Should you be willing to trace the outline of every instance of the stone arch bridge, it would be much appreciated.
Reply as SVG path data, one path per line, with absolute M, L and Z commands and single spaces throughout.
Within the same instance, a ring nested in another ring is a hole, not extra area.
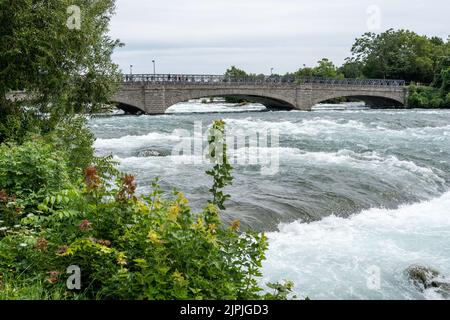
M 193 75 L 141 74 L 139 75 L 124 75 L 120 90 L 116 93 L 111 102 L 116 103 L 118 107 L 129 113 L 162 114 L 171 106 L 177 103 L 193 99 L 208 97 L 234 97 L 260 103 L 271 109 L 293 109 L 309 111 L 315 104 L 329 100 L 344 97 L 351 101 L 364 101 L 368 106 L 376 108 L 389 107 L 406 107 L 407 91 L 404 80 L 375 80 L 306 78 L 300 79 L 290 79 L 278 76 L 262 76 L 239 78 L 209 75 Z

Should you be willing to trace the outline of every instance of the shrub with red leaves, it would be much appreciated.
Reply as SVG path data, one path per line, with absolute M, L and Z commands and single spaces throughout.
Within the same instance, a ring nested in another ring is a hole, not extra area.
M 124 201 L 124 200 L 132 198 L 136 190 L 136 181 L 134 176 L 130 175 L 125 175 L 122 180 L 122 184 L 121 189 L 115 198 L 119 201 Z
M 88 189 L 95 189 L 99 187 L 101 183 L 101 182 L 100 178 L 97 173 L 97 168 L 94 166 L 90 166 L 85 169 L 85 183 Z
M 79 229 L 84 232 L 88 231 L 92 229 L 92 223 L 88 220 L 86 219 L 82 221 L 79 226 Z
M 50 271 L 49 273 L 48 271 L 49 277 L 47 279 L 48 282 L 52 284 L 56 283 L 58 281 L 59 273 L 58 271 Z
M 39 238 L 37 241 L 35 248 L 35 249 L 43 251 L 48 249 L 48 241 L 44 238 Z
M 9 197 L 6 191 L 4 190 L 0 190 L 0 202 L 7 202 L 9 198 Z

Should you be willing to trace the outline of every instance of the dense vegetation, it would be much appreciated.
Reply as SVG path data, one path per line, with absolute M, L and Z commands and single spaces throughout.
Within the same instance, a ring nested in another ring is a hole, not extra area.
M 121 42 L 108 36 L 108 26 L 115 9 L 113 0 L 0 0 L 2 46 L 0 50 L 0 299 L 233 299 L 286 298 L 293 286 L 290 282 L 268 285 L 274 292 L 270 294 L 263 293 L 257 281 L 267 244 L 264 234 L 239 230 L 239 220 L 225 226 L 219 217 L 228 198 L 223 189 L 232 182 L 223 136 L 225 123 L 217 121 L 212 124 L 209 142 L 212 168 L 205 173 L 212 177 L 211 199 L 201 212 L 192 212 L 184 195 L 176 190 L 169 194 L 162 192 L 156 179 L 151 194 L 136 195 L 136 177 L 118 171 L 110 157 L 95 157 L 93 147 L 94 137 L 86 127 L 86 115 L 101 108 L 115 90 L 120 76 L 117 67 L 111 60 L 111 53 Z M 352 50 L 353 56 L 340 68 L 327 59 L 321 60 L 315 68 L 303 68 L 285 76 L 346 77 L 394 77 L 432 85 L 428 87 L 412 85 L 410 99 L 412 104 L 425 107 L 448 107 L 450 78 L 449 43 L 436 38 L 421 37 L 409 31 L 389 31 L 380 35 L 368 34 L 357 40 Z M 81 7 L 82 19 L 78 29 L 66 27 L 69 5 Z M 233 67 L 226 72 L 231 77 L 247 76 L 246 72 Z M 13 91 L 24 91 L 28 94 L 22 99 L 14 99 L 10 96 Z M 81 283 L 66 273 L 77 268 L 80 272 Z
M 410 93 L 408 102 L 411 107 L 434 108 L 450 108 L 450 102 L 449 90 L 450 82 L 450 38 L 446 42 L 440 38 L 422 36 L 407 30 L 395 31 L 391 29 L 379 34 L 367 33 L 357 39 L 352 48 L 352 57 L 348 59 L 342 68 L 343 72 L 350 69 L 354 75 L 370 78 L 376 78 L 403 79 L 410 83 Z
M 275 79 L 287 77 L 291 78 L 312 77 L 335 78 L 348 78 L 397 79 L 403 79 L 409 83 L 409 106 L 423 108 L 450 108 L 450 38 L 445 41 L 438 37 L 430 37 L 419 35 L 411 31 L 391 29 L 379 34 L 367 33 L 356 39 L 351 49 L 351 56 L 347 58 L 342 66 L 336 66 L 329 60 L 325 58 L 319 61 L 316 67 L 303 67 L 294 72 L 283 75 L 271 75 Z M 225 74 L 231 76 L 251 76 L 256 78 L 262 76 L 249 74 L 242 70 L 232 66 Z
M 1 23 L 0 30 L 2 44 L 0 51 L 0 143 L 10 139 L 23 142 L 28 133 L 47 133 L 53 130 L 60 121 L 69 117 L 75 112 L 89 112 L 95 110 L 108 101 L 108 97 L 116 85 L 119 74 L 117 66 L 111 62 L 111 53 L 121 43 L 107 36 L 108 26 L 114 10 L 114 0 L 76 0 L 43 1 L 21 0 L 0 0 Z M 77 5 L 81 8 L 82 22 L 79 29 L 70 28 L 66 26 L 70 17 L 66 10 L 73 5 Z M 28 93 L 27 101 L 12 102 L 7 99 L 7 95 L 14 90 L 24 90 Z M 47 119 L 40 116 L 43 112 L 51 114 Z
M 72 175 L 70 153 L 58 147 L 46 137 L 37 137 L 22 144 L 7 143 L 0 146 L 0 213 L 1 217 L 0 240 L 0 298 L 151 299 L 261 299 L 261 290 L 256 281 L 267 244 L 264 234 L 239 231 L 239 221 L 235 221 L 229 226 L 222 225 L 219 208 L 223 208 L 227 195 L 223 194 L 222 188 L 231 182 L 230 166 L 223 151 L 223 140 L 214 140 L 223 135 L 210 134 L 210 155 L 215 165 L 208 173 L 213 177 L 212 200 L 200 213 L 192 213 L 184 194 L 174 190 L 172 194 L 163 194 L 155 180 L 152 194 L 141 196 L 135 195 L 136 183 L 134 176 L 119 173 L 104 159 L 97 159 L 98 165 L 86 167 L 83 175 Z M 73 264 L 81 269 L 81 290 L 71 291 L 66 288 L 66 269 Z M 276 295 L 266 294 L 265 298 L 285 297 L 291 286 L 288 282 Z M 212 128 L 223 134 L 224 122 L 215 122 Z M 83 165 L 75 160 L 74 165 Z
M 98 109 L 114 91 L 118 77 L 117 66 L 111 62 L 111 53 L 120 43 L 107 35 L 109 21 L 114 11 L 114 0 L 0 0 L 2 46 L 0 55 L 0 299 L 275 299 L 286 298 L 292 287 L 291 283 L 269 285 L 274 293 L 263 293 L 257 282 L 267 243 L 265 234 L 239 231 L 239 220 L 225 226 L 219 217 L 228 197 L 223 190 L 232 180 L 223 137 L 225 124 L 219 120 L 211 126 L 210 153 L 212 168 L 206 173 L 212 177 L 211 200 L 201 212 L 192 212 L 184 195 L 176 190 L 169 194 L 162 192 L 155 180 L 151 194 L 136 195 L 136 178 L 118 171 L 110 157 L 100 158 L 94 155 L 93 145 L 94 137 L 86 127 L 86 114 Z M 66 28 L 68 5 L 79 5 L 83 14 L 80 29 Z M 11 99 L 9 95 L 14 89 L 27 91 L 26 99 Z

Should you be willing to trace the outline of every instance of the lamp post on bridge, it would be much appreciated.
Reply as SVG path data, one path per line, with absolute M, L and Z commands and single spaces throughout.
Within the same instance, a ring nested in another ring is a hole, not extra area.
M 129 77 L 127 74 L 125 77 L 126 82 L 131 81 L 132 81 L 133 75 L 132 77 L 133 72 L 132 71 L 133 65 L 130 65 L 130 73 Z

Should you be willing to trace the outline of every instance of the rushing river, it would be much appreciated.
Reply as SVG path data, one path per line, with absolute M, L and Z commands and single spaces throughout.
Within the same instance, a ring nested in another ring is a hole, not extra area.
M 194 140 L 194 124 L 202 122 L 204 132 L 214 119 L 222 118 L 226 121 L 228 133 L 251 133 L 257 131 L 279 132 L 279 144 L 276 148 L 280 166 L 274 175 L 262 175 L 260 166 L 252 164 L 234 164 L 234 183 L 226 190 L 232 196 L 223 215 L 225 220 L 240 219 L 245 227 L 267 231 L 270 245 L 264 265 L 262 283 L 291 279 L 296 283 L 295 291 L 299 297 L 342 299 L 409 299 L 442 298 L 433 290 L 419 291 L 407 278 L 404 271 L 410 265 L 417 264 L 435 268 L 445 275 L 450 275 L 450 111 L 402 110 L 371 110 L 353 107 L 341 110 L 329 110 L 323 106 L 311 112 L 232 112 L 261 110 L 261 105 L 234 106 L 223 103 L 203 104 L 196 100 L 171 107 L 170 114 L 158 116 L 116 116 L 91 119 L 90 126 L 97 138 L 95 145 L 98 155 L 113 154 L 120 163 L 120 170 L 136 174 L 140 193 L 148 192 L 153 178 L 160 177 L 162 187 L 167 190 L 174 188 L 184 191 L 195 209 L 199 209 L 210 197 L 208 191 L 212 179 L 203 172 L 211 166 L 206 162 L 180 161 L 181 156 L 171 154 L 173 150 L 181 141 Z M 379 285 L 370 285 L 369 279 L 379 274 Z M 217 113 L 184 113 L 209 110 Z

